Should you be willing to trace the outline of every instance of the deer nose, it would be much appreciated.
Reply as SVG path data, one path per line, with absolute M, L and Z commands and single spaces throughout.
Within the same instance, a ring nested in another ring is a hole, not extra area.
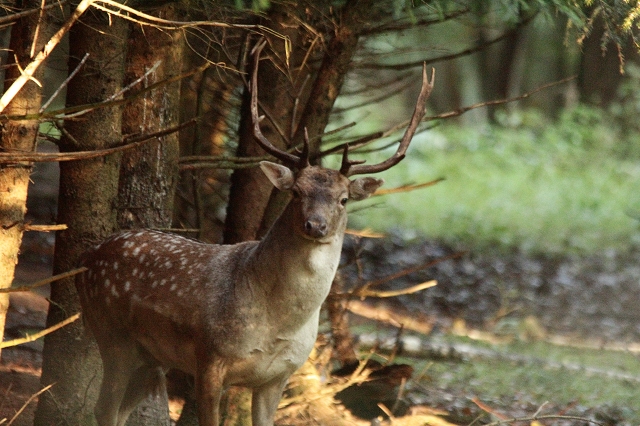
M 325 220 L 321 219 L 311 218 L 313 219 L 308 219 L 305 223 L 305 232 L 309 237 L 316 238 L 324 238 L 327 234 L 327 225 Z

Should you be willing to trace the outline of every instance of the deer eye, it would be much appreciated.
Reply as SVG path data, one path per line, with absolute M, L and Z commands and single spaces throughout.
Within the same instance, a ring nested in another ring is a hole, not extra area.
M 343 206 L 347 204 L 348 200 L 348 198 L 346 197 L 340 199 L 340 204 Z

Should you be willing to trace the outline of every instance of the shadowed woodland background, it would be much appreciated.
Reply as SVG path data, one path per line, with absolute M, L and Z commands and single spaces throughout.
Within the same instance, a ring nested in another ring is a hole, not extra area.
M 382 399 L 370 396 L 379 389 L 359 386 L 370 394 L 356 396 L 356 403 L 381 400 L 400 419 L 410 405 L 441 408 L 440 418 L 422 412 L 421 421 L 467 424 L 492 408 L 472 398 L 485 396 L 510 415 L 532 415 L 548 396 L 534 390 L 518 394 L 533 374 L 504 378 L 514 398 L 507 401 L 496 382 L 472 389 L 478 371 L 459 371 L 488 358 L 496 376 L 503 365 L 551 357 L 544 348 L 521 359 L 493 347 L 467 349 L 467 342 L 449 341 L 452 335 L 494 342 L 552 341 L 573 347 L 619 347 L 608 375 L 638 388 L 637 344 L 640 340 L 638 243 L 640 209 L 638 123 L 640 79 L 636 42 L 638 7 L 632 2 L 536 0 L 469 1 L 219 1 L 46 1 L 27 0 L 1 2 L 2 60 L 5 94 L 0 101 L 0 290 L 74 270 L 79 254 L 118 229 L 146 227 L 178 232 L 209 242 L 233 243 L 262 237 L 286 202 L 254 166 L 266 156 L 253 141 L 247 94 L 247 60 L 257 39 L 268 40 L 258 79 L 264 134 L 278 147 L 291 149 L 301 144 L 305 127 L 309 131 L 313 161 L 335 166 L 340 145 L 350 141 L 358 158 L 374 161 L 396 147 L 417 96 L 423 62 L 436 68 L 436 84 L 424 122 L 405 161 L 382 176 L 395 191 L 354 209 L 341 270 L 330 299 L 316 356 L 292 382 L 291 402 L 281 410 L 279 424 L 356 424 L 360 421 L 325 399 L 295 396 L 320 395 L 327 379 L 348 406 L 350 395 L 339 392 L 345 381 L 329 374 L 364 358 L 351 336 L 395 337 L 390 364 L 401 349 L 412 352 L 397 330 L 431 336 L 413 364 L 416 396 L 408 404 L 397 397 L 412 368 L 376 370 L 393 391 Z M 94 343 L 77 320 L 25 349 L 7 347 L 2 354 L 8 384 L 23 367 L 42 368 L 40 387 L 54 383 L 16 422 L 44 424 L 87 424 L 100 380 L 100 360 Z M 72 275 L 38 289 L 51 303 L 12 292 L 6 341 L 61 322 L 79 311 Z M 619 407 L 592 395 L 559 396 L 548 406 L 555 413 L 573 412 L 609 424 L 633 424 L 634 393 L 616 394 Z M 166 394 L 146 400 L 128 424 L 168 424 Z M 229 392 L 227 424 L 246 424 L 242 392 Z M 403 289 L 436 278 L 437 288 L 382 301 L 381 292 Z M 23 402 L 8 388 L 0 399 L 0 418 L 10 418 Z M 175 378 L 171 395 L 187 400 L 184 411 L 192 410 L 187 378 Z M 586 361 L 573 353 L 557 354 L 563 372 Z M 9 293 L 0 293 L 0 330 L 8 307 Z M 56 46 L 39 67 L 30 67 L 49 46 Z M 376 328 L 370 319 L 401 312 Z M 429 367 L 423 360 L 444 359 L 449 363 Z M 6 95 L 23 78 L 24 86 L 13 96 Z M 189 413 L 178 424 L 194 424 Z

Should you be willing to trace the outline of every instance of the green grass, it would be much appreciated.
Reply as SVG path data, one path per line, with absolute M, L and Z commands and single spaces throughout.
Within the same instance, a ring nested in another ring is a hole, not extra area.
M 603 113 L 584 107 L 565 113 L 555 124 L 534 113 L 520 115 L 517 124 L 488 126 L 481 130 L 448 123 L 417 136 L 405 160 L 397 166 L 383 174 L 387 188 L 409 183 L 418 183 L 442 177 L 446 180 L 433 187 L 411 192 L 373 198 L 369 203 L 370 208 L 354 211 L 352 226 L 386 231 L 394 228 L 447 242 L 510 248 L 515 246 L 527 251 L 592 253 L 607 249 L 626 250 L 640 243 L 640 135 L 622 135 L 622 131 Z

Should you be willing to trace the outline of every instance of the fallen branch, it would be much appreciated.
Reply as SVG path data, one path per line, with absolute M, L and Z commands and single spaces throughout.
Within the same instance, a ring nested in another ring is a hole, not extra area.
M 46 232 L 59 231 L 68 229 L 68 225 L 64 224 L 42 225 L 25 223 L 22 227 L 22 230 L 25 231 Z
M 23 338 L 11 340 L 10 341 L 0 342 L 0 349 L 8 347 L 16 346 L 22 344 L 31 342 L 36 340 L 67 325 L 75 321 L 80 317 L 81 313 L 77 313 L 61 322 L 39 332 L 32 334 L 28 334 Z
M 369 288 L 377 286 L 419 271 L 430 267 L 443 261 L 458 258 L 467 252 L 458 252 L 447 256 L 443 257 L 412 267 L 403 270 L 398 272 L 376 280 L 368 282 L 351 292 L 343 294 L 344 296 L 349 297 L 367 292 Z

